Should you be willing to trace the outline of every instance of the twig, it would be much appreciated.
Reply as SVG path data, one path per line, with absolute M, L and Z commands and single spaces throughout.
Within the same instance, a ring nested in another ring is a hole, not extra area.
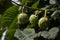
M 34 8 L 22 5 L 23 4 L 17 4 L 16 2 L 12 1 L 14 3 L 18 5 L 19 6 L 23 6 L 27 8 L 39 10 L 44 11 L 46 9 L 40 8 L 42 9 L 38 8 Z M 56 9 L 54 7 L 55 10 L 49 9 L 46 10 L 50 11 L 55 11 Z

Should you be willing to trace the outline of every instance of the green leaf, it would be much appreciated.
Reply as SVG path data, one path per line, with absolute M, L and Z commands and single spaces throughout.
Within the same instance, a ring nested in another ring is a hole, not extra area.
M 9 29 L 17 29 L 19 27 L 17 23 L 17 19 L 16 17 L 10 26 Z
M 7 33 L 5 40 L 9 40 L 8 39 L 10 40 L 14 38 L 14 40 L 15 40 L 14 35 L 15 32 L 18 27 L 19 27 L 17 23 L 17 19 L 16 17 L 10 26 Z M 8 38 L 7 39 L 7 37 L 8 37 Z
M 18 8 L 20 7 L 16 6 L 13 6 L 9 8 L 4 12 L 4 16 L 3 14 L 1 21 L 2 20 L 1 22 L 3 27 L 8 26 L 9 26 L 18 14 Z
M 5 40 L 12 40 L 10 39 L 14 40 L 17 40 L 17 38 L 14 38 L 14 34 L 16 30 L 19 26 L 17 23 L 17 16 L 19 15 L 15 16 L 15 18 L 11 24 L 8 29 L 8 31 L 6 35 Z M 20 10 L 20 12 L 21 12 L 21 11 Z
M 7 34 L 6 32 L 5 40 L 17 40 L 14 38 L 14 34 L 16 30 L 16 29 L 8 29 Z
M 39 1 L 35 2 L 32 6 L 32 8 L 37 8 L 38 4 L 39 6 Z

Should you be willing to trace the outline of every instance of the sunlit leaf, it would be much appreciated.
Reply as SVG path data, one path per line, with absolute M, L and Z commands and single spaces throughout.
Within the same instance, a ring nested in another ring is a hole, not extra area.
M 60 28 L 54 27 L 50 29 L 48 33 L 49 33 L 49 35 L 48 39 L 55 39 L 59 31 L 59 29 Z
M 35 2 L 32 6 L 32 8 L 37 8 L 39 4 L 39 1 Z
M 33 38 L 30 38 L 35 34 L 34 29 L 26 29 L 22 31 L 23 30 L 17 29 L 14 36 L 18 38 L 20 40 L 28 40 L 29 37 L 29 40 L 33 40 Z
M 56 4 L 56 0 L 49 0 L 49 3 L 53 5 L 54 4 Z
M 43 38 L 48 38 L 49 34 L 48 35 L 48 31 L 42 31 L 41 34 L 41 36 L 45 37 Z
M 29 38 L 33 38 L 31 37 L 35 35 L 35 30 L 33 29 L 31 29 L 27 28 L 29 29 L 24 29 L 23 33 L 24 32 Z

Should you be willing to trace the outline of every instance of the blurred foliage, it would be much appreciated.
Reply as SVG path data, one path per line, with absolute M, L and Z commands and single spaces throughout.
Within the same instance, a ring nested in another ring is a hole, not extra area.
M 12 6 L 11 0 L 0 0 L 0 13 L 1 15 L 5 12 L 2 11 L 4 11 L 8 8 Z

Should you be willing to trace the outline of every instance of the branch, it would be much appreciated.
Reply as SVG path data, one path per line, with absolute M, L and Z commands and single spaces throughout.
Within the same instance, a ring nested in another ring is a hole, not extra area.
M 58 9 L 55 8 L 51 9 L 47 9 L 46 7 L 46 9 L 45 8 L 40 8 L 42 9 L 38 8 L 34 8 L 22 5 L 23 4 L 17 4 L 16 2 L 12 1 L 14 3 L 18 5 L 19 6 L 23 6 L 27 8 L 34 9 L 42 11 L 46 10 L 50 11 L 54 11 Z

